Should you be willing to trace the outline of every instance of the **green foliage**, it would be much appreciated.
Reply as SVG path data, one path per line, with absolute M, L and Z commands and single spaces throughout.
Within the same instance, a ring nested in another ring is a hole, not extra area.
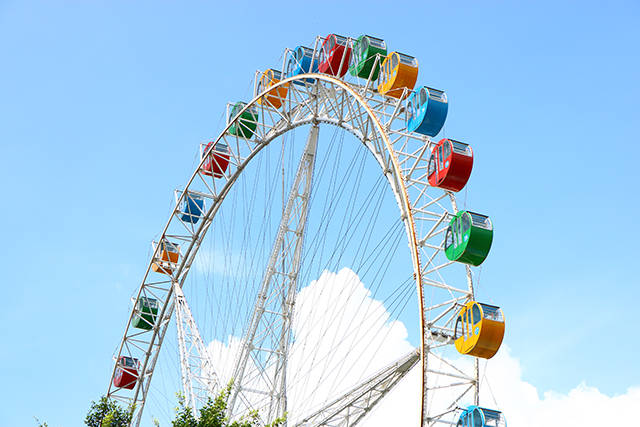
M 42 422 L 36 417 L 34 417 L 35 420 L 38 425 L 38 427 L 48 427 L 48 424 L 46 422 Z
M 124 427 L 129 426 L 132 416 L 132 407 L 127 410 L 123 409 L 115 402 L 103 396 L 97 403 L 92 401 L 90 410 L 85 419 L 85 424 L 90 427 Z
M 232 382 L 218 394 L 215 399 L 209 398 L 205 404 L 200 410 L 198 419 L 193 413 L 192 409 L 185 406 L 185 400 L 183 396 L 178 395 L 178 401 L 179 405 L 176 409 L 176 416 L 172 423 L 172 427 L 261 427 L 257 411 L 253 411 L 242 419 L 230 422 L 226 415 L 228 400 L 232 387 Z M 92 402 L 90 410 L 85 419 L 85 424 L 90 427 L 127 427 L 131 422 L 133 409 L 124 410 L 115 402 L 104 396 L 97 402 Z M 263 427 L 280 427 L 284 425 L 286 417 L 281 417 Z M 36 419 L 40 427 L 47 427 L 47 423 L 41 423 Z M 159 426 L 158 421 L 154 419 L 153 424 Z
M 185 400 L 183 396 L 178 395 L 179 406 L 176 410 L 176 417 L 172 424 L 173 427 L 256 427 L 260 426 L 258 414 L 255 410 L 247 416 L 237 421 L 230 422 L 226 416 L 227 403 L 232 387 L 231 382 L 226 388 L 221 391 L 215 399 L 209 398 L 205 404 L 200 410 L 199 419 L 196 419 L 191 408 L 185 407 Z M 284 425 L 286 417 L 282 417 L 263 427 L 278 427 Z

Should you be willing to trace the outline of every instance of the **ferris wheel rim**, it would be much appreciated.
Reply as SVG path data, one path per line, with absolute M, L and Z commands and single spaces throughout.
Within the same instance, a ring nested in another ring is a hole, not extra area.
M 423 289 L 420 254 L 411 204 L 397 156 L 388 134 L 379 118 L 364 98 L 349 84 L 335 77 L 317 73 L 306 73 L 284 79 L 259 93 L 238 112 L 237 117 L 257 104 L 266 94 L 279 87 L 300 81 L 306 84 L 310 78 L 317 80 L 313 84 L 317 85 L 319 81 L 330 83 L 346 91 L 365 110 L 375 126 L 376 132 L 383 141 L 393 167 L 392 173 L 383 172 L 396 198 L 402 217 L 411 255 L 419 303 L 420 347 L 422 370 L 425 370 L 425 328 L 430 328 L 425 323 Z M 363 143 L 382 167 L 384 166 L 376 154 L 366 143 L 367 141 L 355 132 L 358 126 L 346 126 L 346 122 L 334 122 L 314 117 L 289 124 L 282 129 L 272 133 L 269 138 L 261 140 L 254 150 L 237 165 L 237 170 L 229 176 L 218 196 L 218 200 L 208 209 L 195 234 L 202 240 L 206 235 L 211 222 L 233 185 L 249 162 L 265 147 L 278 137 L 283 135 L 298 127 L 309 124 L 322 123 L 335 126 L 350 132 Z M 217 143 L 225 137 L 235 121 L 230 119 L 217 138 L 211 140 L 211 145 L 204 153 L 195 170 L 181 192 L 174 208 L 159 237 L 160 240 L 165 239 L 169 228 L 179 208 L 197 177 L 206 159 Z M 182 287 L 199 247 L 194 249 L 194 239 L 187 248 L 176 270 L 176 277 Z M 169 295 L 158 317 L 163 320 L 167 314 L 171 318 L 174 306 L 169 302 Z M 162 342 L 160 342 L 153 361 L 146 357 L 140 372 L 144 373 L 149 363 L 154 367 Z M 142 283 L 146 281 L 159 249 L 157 245 L 147 267 Z M 150 346 L 153 346 L 159 334 L 160 327 L 154 328 Z M 142 386 L 140 383 L 136 388 L 134 399 L 136 402 L 140 392 L 146 395 L 147 390 L 141 390 Z M 132 310 L 125 331 L 125 337 L 130 327 L 134 313 Z M 123 338 L 118 350 L 118 356 L 122 353 L 125 339 Z M 421 394 L 424 393 L 424 374 L 421 376 Z M 144 286 L 141 285 L 135 297 L 140 298 Z M 421 412 L 424 413 L 424 398 L 421 398 Z M 108 394 L 112 390 L 113 384 L 109 384 Z M 114 367 L 111 378 L 115 375 L 116 367 Z M 146 396 L 142 400 L 143 407 Z

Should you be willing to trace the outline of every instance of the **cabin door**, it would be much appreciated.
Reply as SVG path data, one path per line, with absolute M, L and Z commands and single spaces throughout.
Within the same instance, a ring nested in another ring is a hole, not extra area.
M 444 160 L 443 149 L 443 145 L 438 146 L 438 159 L 437 166 L 438 164 L 437 173 L 438 173 L 437 178 L 437 182 L 440 183 L 441 179 L 441 174 L 444 170 Z

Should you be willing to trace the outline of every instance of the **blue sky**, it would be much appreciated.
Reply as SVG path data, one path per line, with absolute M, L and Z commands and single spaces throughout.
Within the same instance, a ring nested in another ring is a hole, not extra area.
M 523 378 L 541 389 L 565 393 L 583 381 L 612 396 L 640 383 L 637 356 L 640 346 L 629 334 L 637 318 L 640 283 L 637 274 L 638 242 L 636 185 L 640 182 L 638 133 L 640 88 L 638 51 L 640 7 L 637 2 L 464 2 L 454 7 L 451 3 L 327 2 L 301 7 L 299 2 L 273 4 L 193 2 L 188 6 L 174 2 L 24 2 L 0 0 L 0 177 L 4 183 L 2 308 L 0 312 L 0 378 L 4 379 L 0 425 L 28 425 L 34 415 L 54 425 L 79 425 L 90 403 L 106 390 L 112 354 L 120 338 L 129 308 L 129 298 L 144 273 L 152 238 L 159 233 L 170 211 L 173 189 L 185 182 L 195 163 L 197 142 L 216 136 L 222 128 L 225 102 L 249 97 L 254 70 L 276 65 L 284 48 L 312 42 L 315 36 L 334 32 L 355 37 L 363 33 L 382 36 L 392 48 L 415 55 L 420 61 L 420 82 L 446 90 L 451 101 L 445 133 L 474 145 L 476 161 L 467 194 L 467 207 L 490 214 L 497 230 L 491 255 L 482 268 L 479 295 L 502 304 L 509 323 L 506 342 L 523 366 Z

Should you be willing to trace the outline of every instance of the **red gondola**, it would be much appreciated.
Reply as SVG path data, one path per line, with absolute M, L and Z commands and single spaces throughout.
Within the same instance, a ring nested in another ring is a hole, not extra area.
M 456 192 L 460 191 L 466 184 L 471 174 L 473 163 L 473 153 L 471 147 L 467 144 L 450 139 L 445 138 L 438 142 L 432 151 L 428 167 L 428 179 L 431 186 L 437 187 Z
M 113 382 L 116 387 L 128 389 L 133 389 L 138 378 L 138 373 L 140 366 L 138 359 L 125 356 L 120 356 L 118 360 Z
M 335 76 L 343 77 L 346 73 L 349 67 L 350 60 L 352 49 L 349 45 L 346 37 L 334 34 L 330 34 L 325 38 L 321 49 L 318 70 L 321 73 L 329 74 Z
M 230 158 L 228 145 L 221 141 L 216 144 L 214 148 L 203 164 L 201 170 L 202 173 L 217 178 L 221 178 L 226 171 L 229 164 L 229 160 Z M 204 149 L 203 154 L 207 152 L 213 143 L 211 140 Z

